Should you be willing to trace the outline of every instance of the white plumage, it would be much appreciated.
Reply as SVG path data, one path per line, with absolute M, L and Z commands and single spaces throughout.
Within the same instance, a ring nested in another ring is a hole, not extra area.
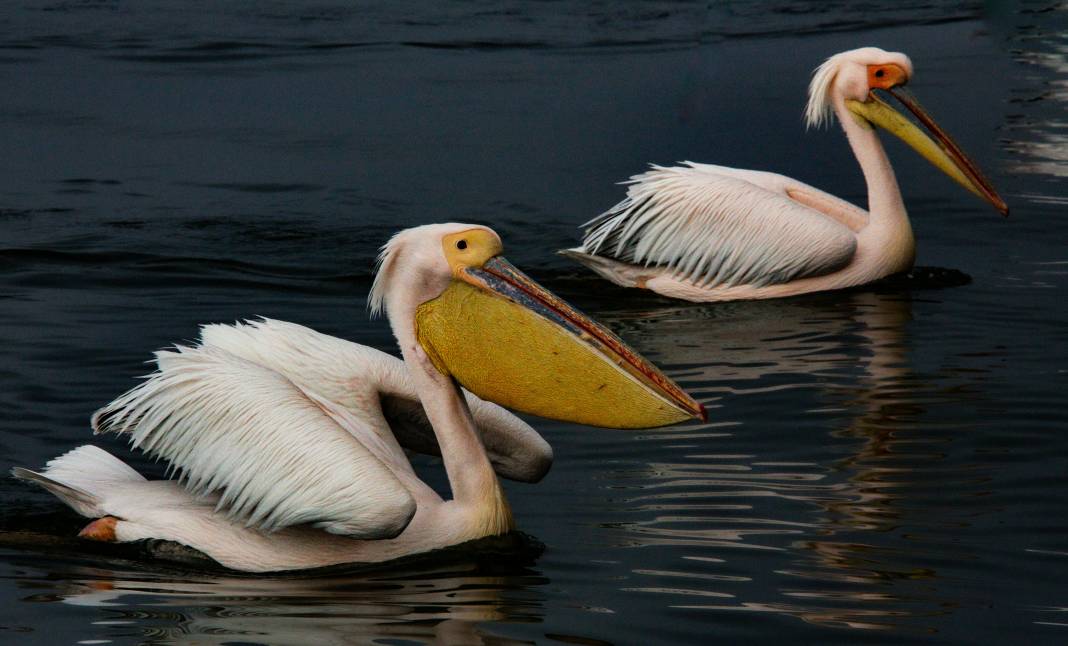
M 84 445 L 48 461 L 43 474 L 16 466 L 11 472 L 18 478 L 35 482 L 54 494 L 81 515 L 92 518 L 100 517 L 107 513 L 102 503 L 107 491 L 133 484 L 147 482 L 145 478 L 120 460 L 100 448 L 90 445 Z
M 405 364 L 391 355 L 288 322 L 263 319 L 230 325 L 214 324 L 202 326 L 200 345 L 156 352 L 157 372 L 92 416 L 94 432 L 126 434 L 133 447 L 163 459 L 193 495 L 216 494 L 215 509 L 233 520 L 268 531 L 307 523 L 333 533 L 372 540 L 394 536 L 406 526 L 416 508 L 408 489 L 421 487 L 397 438 L 413 449 L 434 453 L 439 449 Z M 528 481 L 539 480 L 552 463 L 552 450 L 534 429 L 513 414 L 464 391 L 494 466 L 510 478 Z
M 217 348 L 277 372 L 307 391 L 311 391 L 341 405 L 366 422 L 366 427 L 377 433 L 393 435 L 403 448 L 426 454 L 440 454 L 440 450 L 408 367 L 398 358 L 376 349 L 319 332 L 295 323 L 262 318 L 232 325 L 212 324 L 201 327 L 201 345 Z M 552 464 L 552 448 L 531 426 L 502 407 L 463 391 L 492 463 L 500 476 L 524 482 L 536 482 L 542 478 Z
M 513 522 L 494 470 L 518 480 L 536 481 L 546 473 L 553 458 L 547 443 L 518 417 L 465 391 L 431 365 L 415 341 L 414 316 L 392 321 L 406 361 L 290 323 L 268 320 L 203 327 L 199 344 L 156 352 L 157 371 L 93 415 L 94 431 L 121 434 L 136 448 L 166 461 L 173 480 L 149 481 L 105 451 L 86 445 L 51 461 L 42 473 L 16 468 L 13 475 L 39 484 L 84 516 L 97 519 L 82 534 L 96 540 L 127 542 L 149 538 L 175 541 L 204 552 L 225 566 L 250 571 L 298 569 L 350 562 L 377 562 L 509 531 Z M 421 303 L 435 298 L 452 277 L 442 253 L 442 237 L 467 232 L 499 249 L 499 238 L 486 228 L 455 224 L 422 227 L 393 238 L 379 272 L 404 273 L 404 280 L 378 275 L 379 286 L 387 285 L 392 303 Z M 416 476 L 402 447 L 442 454 L 454 499 L 444 500 Z M 419 276 L 435 277 L 432 285 Z
M 575 309 L 548 307 L 563 302 L 506 263 L 498 235 L 486 227 L 458 224 L 420 226 L 395 235 L 384 248 L 371 301 L 386 310 L 404 360 L 293 324 L 268 320 L 203 327 L 200 344 L 156 352 L 157 371 L 92 416 L 94 431 L 124 435 L 136 448 L 166 461 L 173 479 L 149 481 L 102 450 L 83 446 L 49 463 L 43 474 L 16 467 L 14 476 L 40 484 L 81 514 L 94 519 L 79 536 L 116 543 L 158 538 L 192 547 L 230 568 L 259 572 L 378 562 L 439 549 L 514 530 L 513 516 L 496 473 L 527 481 L 540 480 L 552 462 L 552 451 L 533 429 L 497 405 L 482 401 L 459 386 L 460 378 L 480 392 L 512 402 L 518 409 L 551 413 L 559 419 L 616 426 L 622 409 L 646 425 L 661 425 L 703 415 L 704 409 L 650 364 Z M 513 357 L 467 344 L 466 334 L 498 334 L 511 343 L 520 336 L 536 350 L 577 342 L 589 344 L 571 363 L 601 362 L 600 369 L 565 386 L 538 361 L 509 362 Z M 445 499 L 417 477 L 401 446 L 440 453 L 452 496 Z M 614 372 L 625 361 L 648 380 L 639 382 L 629 373 L 618 377 L 646 391 L 591 400 L 590 393 L 615 393 Z M 475 360 L 484 360 L 485 374 L 460 373 Z M 507 399 L 514 383 L 536 384 Z M 478 318 L 484 308 L 497 310 L 489 321 Z M 423 308 L 446 308 L 423 318 Z
M 382 437 L 342 408 L 303 390 L 280 374 L 216 348 L 179 346 L 176 350 L 156 353 L 159 370 L 143 383 L 115 400 L 92 417 L 94 431 L 128 434 L 133 447 L 167 460 L 193 494 L 220 494 L 215 510 L 267 531 L 308 523 L 333 533 L 368 539 L 394 537 L 407 525 L 415 510 L 415 502 L 387 463 L 395 463 L 400 447 L 386 445 Z
M 1004 212 L 1008 209 L 963 153 L 907 95 L 895 94 L 939 139 L 931 140 L 871 93 L 876 89 L 894 91 L 913 75 L 912 63 L 905 55 L 868 47 L 832 55 L 813 72 L 804 118 L 808 127 L 819 127 L 837 116 L 867 180 L 870 213 L 834 196 L 787 177 L 776 174 L 685 162 L 683 166 L 658 167 L 630 179 L 626 199 L 586 224 L 582 246 L 560 251 L 621 286 L 645 288 L 669 296 L 695 301 L 772 298 L 859 285 L 911 268 L 915 255 L 915 240 L 892 169 L 873 127 L 879 124 L 902 138 L 957 181 Z
M 777 176 L 758 178 L 755 173 L 744 173 L 718 166 L 685 162 L 683 167 L 653 166 L 652 170 L 631 178 L 627 198 L 599 217 L 585 224 L 587 230 L 582 249 L 585 253 L 604 255 L 625 263 L 665 268 L 678 278 L 701 287 L 729 286 L 746 284 L 758 286 L 788 282 L 797 278 L 827 274 L 848 264 L 856 249 L 855 235 L 847 227 L 791 199 L 782 188 L 759 183 L 759 179 L 774 180 Z

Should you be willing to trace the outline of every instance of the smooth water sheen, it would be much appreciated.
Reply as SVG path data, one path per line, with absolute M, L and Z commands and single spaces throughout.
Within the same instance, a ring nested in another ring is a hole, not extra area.
M 96 441 L 150 474 L 163 470 L 111 438 L 91 438 L 87 416 L 147 372 L 151 350 L 197 336 L 197 324 L 264 315 L 287 319 L 395 353 L 385 322 L 368 320 L 365 309 L 375 251 L 396 229 L 453 219 L 493 225 L 517 266 L 610 326 L 706 404 L 711 423 L 639 432 L 605 431 L 531 419 L 556 448 L 556 464 L 542 484 L 506 486 L 519 526 L 545 549 L 460 556 L 370 571 L 251 578 L 60 548 L 0 550 L 0 640 L 5 643 L 382 644 L 419 643 L 899 643 L 903 641 L 1052 643 L 1068 641 L 1068 190 L 1068 13 L 1053 3 L 944 7 L 920 4 L 737 3 L 379 3 L 185 2 L 6 2 L 0 9 L 0 468 L 36 465 L 83 442 Z M 613 287 L 552 253 L 578 241 L 580 224 L 624 196 L 618 183 L 646 165 L 687 159 L 783 172 L 863 204 L 864 183 L 839 129 L 805 132 L 800 121 L 810 71 L 831 53 L 870 44 L 910 53 L 917 71 L 912 90 L 988 173 L 1013 210 L 1005 220 L 897 142 L 887 142 L 914 223 L 921 271 L 876 287 L 769 302 L 692 305 Z M 35 530 L 60 503 L 7 477 L 0 482 L 3 527 Z M 444 482 L 438 462 L 421 458 L 418 468 L 439 487 Z

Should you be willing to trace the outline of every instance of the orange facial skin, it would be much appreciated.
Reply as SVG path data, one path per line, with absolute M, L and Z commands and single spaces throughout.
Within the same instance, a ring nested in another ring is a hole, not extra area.
M 901 67 L 895 64 L 891 64 L 870 65 L 867 67 L 869 88 L 874 89 L 882 89 L 886 90 L 895 87 L 908 83 L 908 76 L 905 70 Z

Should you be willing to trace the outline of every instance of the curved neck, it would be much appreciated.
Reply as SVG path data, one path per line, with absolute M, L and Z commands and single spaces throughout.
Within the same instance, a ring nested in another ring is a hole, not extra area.
M 459 502 L 483 503 L 488 497 L 504 499 L 495 473 L 482 443 L 466 400 L 460 388 L 451 377 L 443 374 L 433 365 L 417 339 L 414 324 L 417 304 L 399 294 L 388 306 L 389 319 L 414 385 L 437 439 L 454 499 Z
M 867 185 L 869 218 L 868 224 L 860 233 L 861 248 L 857 255 L 866 259 L 857 264 L 865 280 L 874 279 L 910 269 L 915 261 L 915 240 L 896 177 L 883 147 L 873 127 L 865 123 L 860 123 L 846 106 L 841 94 L 837 94 L 833 102 L 836 113 L 862 171 Z
M 871 217 L 870 224 L 878 226 L 893 224 L 908 223 L 907 214 L 896 178 L 884 149 L 873 127 L 859 123 L 852 113 L 846 106 L 842 96 L 838 93 L 833 100 L 834 109 L 865 178 L 868 195 L 868 209 Z

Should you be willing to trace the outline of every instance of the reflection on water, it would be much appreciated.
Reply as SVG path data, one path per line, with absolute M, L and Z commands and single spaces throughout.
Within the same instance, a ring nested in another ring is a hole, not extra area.
M 858 291 L 807 299 L 707 307 L 675 304 L 601 311 L 599 315 L 665 367 L 708 405 L 713 423 L 630 435 L 619 451 L 626 459 L 614 464 L 579 458 L 579 469 L 611 487 L 612 497 L 603 510 L 596 557 L 623 549 L 629 576 L 615 584 L 619 594 L 664 598 L 665 608 L 692 613 L 773 614 L 827 627 L 923 630 L 947 601 L 927 588 L 942 575 L 935 562 L 970 558 L 965 552 L 950 556 L 921 536 L 898 536 L 898 527 L 917 526 L 929 533 L 965 521 L 951 512 L 941 517 L 917 517 L 930 512 L 931 486 L 985 478 L 981 469 L 947 465 L 940 444 L 948 440 L 924 414 L 928 408 L 972 397 L 958 389 L 944 394 L 914 371 L 909 332 L 913 302 L 909 292 Z M 442 643 L 509 643 L 493 624 L 542 622 L 545 602 L 539 588 L 549 580 L 534 561 L 490 557 L 455 563 L 311 577 L 249 577 L 72 565 L 60 572 L 31 572 L 14 578 L 33 591 L 29 600 L 97 608 L 90 629 L 105 638 L 121 636 L 171 643 L 377 643 L 389 639 Z M 522 527 L 536 527 L 553 512 L 545 509 L 521 517 Z M 559 547 L 570 552 L 583 547 L 571 541 Z M 528 492 L 520 489 L 512 497 L 521 504 Z M 752 410 L 776 411 L 754 418 Z M 598 602 L 582 599 L 595 613 Z
M 15 559 L 23 573 L 13 576 L 31 600 L 93 608 L 86 630 L 103 639 L 175 643 L 363 644 L 390 640 L 463 644 L 524 642 L 532 634 L 565 642 L 595 643 L 596 615 L 631 617 L 624 597 L 586 598 L 579 590 L 565 596 L 583 619 L 564 630 L 545 625 L 547 606 L 560 604 L 552 588 L 578 588 L 573 573 L 610 566 L 615 575 L 601 582 L 619 595 L 653 599 L 645 625 L 658 623 L 657 612 L 684 612 L 693 626 L 728 615 L 780 617 L 826 628 L 917 634 L 934 631 L 940 619 L 969 601 L 956 589 L 940 590 L 980 557 L 959 544 L 962 532 L 993 511 L 984 502 L 993 473 L 984 461 L 954 456 L 955 437 L 972 431 L 954 409 L 983 406 L 983 394 L 916 369 L 921 360 L 912 344 L 913 307 L 925 291 L 876 290 L 784 301 L 704 307 L 647 300 L 654 305 L 602 310 L 598 314 L 676 376 L 709 407 L 712 423 L 624 435 L 622 442 L 605 431 L 558 443 L 560 466 L 607 490 L 607 497 L 576 522 L 597 522 L 594 540 L 558 539 L 550 563 L 504 557 L 301 578 L 246 577 L 59 563 L 60 571 L 39 570 L 30 555 Z M 522 527 L 552 534 L 563 513 L 549 504 L 518 513 Z M 550 487 L 555 475 L 538 487 L 511 489 L 520 507 Z M 1056 625 L 1059 605 L 1036 606 L 1040 625 Z M 579 567 L 551 562 L 563 553 Z M 568 454 L 585 443 L 593 447 L 586 453 Z
M 523 563 L 501 558 L 490 563 L 486 558 L 415 567 L 397 567 L 365 574 L 351 572 L 307 577 L 259 577 L 103 567 L 62 562 L 64 570 L 34 572 L 33 559 L 17 558 L 28 571 L 15 581 L 28 595 L 23 601 L 64 604 L 97 609 L 82 630 L 87 639 L 135 638 L 147 643 L 196 644 L 261 643 L 303 645 L 381 644 L 385 640 L 407 640 L 440 644 L 530 643 L 495 634 L 488 622 L 537 623 L 543 611 L 538 588 L 545 580 Z
M 546 641 L 573 643 L 896 643 L 922 632 L 956 643 L 1064 641 L 1066 608 L 1068 317 L 1065 201 L 1068 160 L 1068 10 L 1054 3 L 681 3 L 315 3 L 175 3 L 148 1 L 0 3 L 0 312 L 0 442 L 5 464 L 37 464 L 88 439 L 87 414 L 130 386 L 149 351 L 196 334 L 197 324 L 260 315 L 292 320 L 390 352 L 397 348 L 384 321 L 366 321 L 365 300 L 377 247 L 399 227 L 445 220 L 478 221 L 500 231 L 513 261 L 652 355 L 708 405 L 712 424 L 618 434 L 531 419 L 555 446 L 557 464 L 538 486 L 506 485 L 520 527 L 548 546 L 538 558 L 470 559 L 343 575 L 248 578 L 158 569 L 151 563 L 97 562 L 81 551 L 4 552 L 0 564 L 0 642 L 360 643 Z M 915 90 L 1010 199 L 1013 217 L 1000 219 L 896 143 L 885 140 L 916 229 L 920 263 L 958 270 L 975 279 L 938 285 L 906 284 L 771 302 L 693 306 L 617 288 L 578 272 L 551 251 L 575 244 L 578 224 L 620 197 L 619 181 L 651 162 L 691 159 L 781 172 L 860 203 L 864 185 L 840 133 L 803 131 L 798 122 L 811 69 L 823 56 L 865 44 L 908 52 L 916 65 Z M 0 478 L 0 532 L 57 505 L 48 495 Z M 428 459 L 416 467 L 441 483 L 441 466 Z M 147 473 L 159 466 L 129 455 Z
M 918 540 L 915 552 L 884 546 L 884 534 L 907 522 L 910 489 L 933 473 L 951 477 L 934 438 L 923 437 L 916 427 L 927 406 L 942 398 L 913 373 L 905 327 L 912 317 L 909 295 L 865 292 L 839 296 L 837 301 L 779 302 L 770 317 L 767 304 L 746 304 L 709 311 L 712 318 L 696 317 L 680 320 L 678 310 L 620 313 L 618 321 L 632 326 L 641 348 L 676 366 L 675 374 L 700 391 L 719 396 L 720 409 L 709 408 L 711 418 L 726 414 L 728 419 L 705 430 L 650 434 L 649 441 L 668 442 L 676 449 L 671 462 L 653 462 L 617 476 L 626 486 L 625 504 L 644 519 L 621 526 L 624 537 L 635 547 L 674 545 L 686 554 L 675 569 L 635 569 L 644 584 L 627 590 L 672 595 L 672 607 L 696 610 L 768 612 L 795 616 L 810 623 L 857 628 L 890 628 L 914 613 L 941 612 L 926 603 L 917 611 L 914 588 L 893 583 L 937 578 Z M 775 442 L 812 442 L 815 438 L 794 437 L 814 431 L 806 417 L 829 416 L 836 419 L 826 443 L 842 456 L 827 461 L 781 460 L 777 451 L 734 454 L 716 452 L 717 438 L 763 433 L 764 429 L 741 428 L 729 420 L 730 410 L 749 397 L 765 402 L 774 392 L 812 388 L 815 402 L 809 410 L 780 409 L 785 419 L 771 439 Z M 751 576 L 730 575 L 734 550 L 776 552 L 774 577 L 777 598 L 749 598 L 764 593 Z M 695 357 L 717 357 L 714 364 L 688 365 Z
M 1006 149 L 1012 153 L 1010 167 L 1014 172 L 1057 177 L 1068 177 L 1068 120 L 1065 113 L 1068 108 L 1068 31 L 1068 13 L 1064 6 L 1049 8 L 1040 25 L 1034 24 L 1034 15 L 1025 13 L 1012 18 L 1017 24 L 1010 37 L 1016 46 L 1014 55 L 1024 71 L 1025 84 L 1017 89 L 1011 101 L 1016 105 L 1008 116 L 1008 133 L 1010 137 L 1005 143 Z M 1062 196 L 1029 194 L 1028 197 L 1058 204 L 1065 204 Z

